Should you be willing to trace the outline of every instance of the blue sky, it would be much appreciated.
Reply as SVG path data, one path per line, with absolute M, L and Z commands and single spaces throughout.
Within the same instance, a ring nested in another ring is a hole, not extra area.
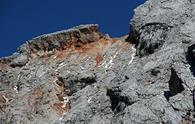
M 104 33 L 108 33 L 110 36 L 115 37 L 121 36 L 127 34 L 129 31 L 129 22 L 133 15 L 133 9 L 137 6 L 144 2 L 146 0 L 0 0 L 0 57 L 11 55 L 17 48 L 26 41 L 31 39 L 42 34 L 49 33 L 69 28 L 81 24 L 96 23 L 100 25 L 100 31 Z

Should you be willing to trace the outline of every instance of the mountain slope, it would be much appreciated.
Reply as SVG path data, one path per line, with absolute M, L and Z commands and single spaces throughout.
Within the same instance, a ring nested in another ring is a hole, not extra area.
M 18 52 L 9 57 L 0 58 L 0 109 L 1 107 L 0 119 L 2 124 L 23 123 L 37 123 L 94 124 L 121 124 L 148 124 L 169 123 L 173 124 L 184 123 L 191 123 L 194 119 L 194 108 L 195 102 L 194 95 L 195 67 L 194 63 L 195 35 L 195 0 L 148 0 L 142 5 L 135 9 L 135 14 L 130 24 L 132 29 L 128 36 L 117 38 L 112 38 L 99 32 L 96 24 L 78 26 L 67 30 L 41 36 L 33 39 L 22 45 L 18 50 Z

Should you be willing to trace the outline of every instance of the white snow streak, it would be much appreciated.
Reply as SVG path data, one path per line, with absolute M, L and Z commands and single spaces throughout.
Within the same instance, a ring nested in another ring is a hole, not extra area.
M 19 93 L 18 88 L 17 86 L 14 86 L 13 90 L 17 93 Z
M 65 66 L 67 65 L 65 63 L 61 63 L 60 65 L 59 63 L 58 69 L 60 69 Z
M 131 58 L 131 59 L 128 64 L 129 65 L 132 63 L 136 54 L 136 50 L 134 46 L 132 46 L 133 55 L 132 53 Z
M 93 98 L 89 97 L 88 102 L 89 103 L 91 103 L 91 99 Z
M 110 57 L 110 61 L 105 65 L 106 70 L 107 69 L 111 68 L 114 63 L 113 62 L 114 58 L 115 59 L 119 52 L 117 51 L 115 55 L 112 57 Z

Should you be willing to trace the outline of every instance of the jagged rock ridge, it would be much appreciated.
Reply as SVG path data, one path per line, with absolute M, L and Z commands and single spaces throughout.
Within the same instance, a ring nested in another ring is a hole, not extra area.
M 194 83 L 195 79 L 194 75 L 195 71 L 193 62 L 195 59 L 194 51 L 195 47 L 195 0 L 148 0 L 142 5 L 135 9 L 135 14 L 131 22 L 132 31 L 126 36 L 119 38 L 112 38 L 99 32 L 98 25 L 83 25 L 67 30 L 41 36 L 33 39 L 22 45 L 14 55 L 0 59 L 0 111 L 0 121 L 2 124 L 29 123 L 82 124 L 155 124 L 163 123 L 176 124 L 194 123 L 194 110 L 195 102 Z

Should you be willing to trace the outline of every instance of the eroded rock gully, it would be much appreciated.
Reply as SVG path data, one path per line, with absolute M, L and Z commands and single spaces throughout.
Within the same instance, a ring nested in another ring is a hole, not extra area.
M 78 26 L 71 29 L 44 35 L 28 41 L 19 47 L 17 52 L 11 56 L 0 59 L 0 124 L 13 124 L 17 123 L 24 124 L 42 124 L 47 123 L 64 124 L 160 124 L 158 123 L 179 124 L 194 123 L 194 110 L 195 102 L 194 83 L 195 79 L 194 75 L 195 23 L 195 4 L 195 0 L 148 0 L 142 5 L 135 9 L 135 14 L 131 21 L 132 31 L 126 36 L 118 38 L 112 38 L 99 32 L 96 24 Z

